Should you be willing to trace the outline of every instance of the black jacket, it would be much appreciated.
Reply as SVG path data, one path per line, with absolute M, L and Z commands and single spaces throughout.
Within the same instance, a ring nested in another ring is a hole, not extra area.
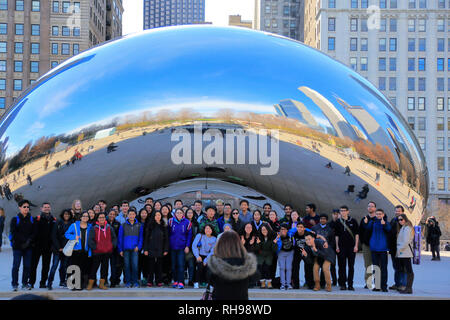
M 10 226 L 10 230 L 12 238 L 12 248 L 15 250 L 19 250 L 31 248 L 34 244 L 36 236 L 36 222 L 34 218 L 32 223 L 31 219 L 31 215 L 29 214 L 25 217 L 20 213 L 11 219 Z M 17 225 L 17 217 L 19 217 L 19 222 Z
M 398 233 L 401 227 L 398 222 L 398 221 L 397 217 L 395 217 L 391 220 L 390 224 L 391 226 L 391 230 L 389 233 L 388 238 L 388 242 L 389 250 L 390 254 L 394 256 L 395 257 L 397 250 L 397 239 Z
M 240 233 L 243 226 L 243 224 L 239 217 L 237 221 L 234 220 L 236 219 L 231 219 L 231 223 L 230 223 L 232 227 L 232 229 L 238 233 Z
M 160 258 L 163 257 L 163 253 L 169 251 L 169 245 L 168 230 L 167 226 L 164 226 L 153 222 L 148 225 L 144 242 L 143 247 L 143 251 L 148 251 L 150 257 Z
M 62 250 L 68 241 L 68 240 L 65 236 L 65 234 L 68 229 L 73 222 L 72 220 L 68 220 L 70 221 L 68 223 L 64 223 L 63 219 L 59 219 L 54 225 L 51 232 L 52 238 L 52 250 L 54 253 L 58 253 L 60 248 Z
M 213 300 L 248 300 L 248 289 L 250 281 L 256 281 L 258 276 L 257 269 L 257 260 L 254 254 L 248 254 L 243 258 L 236 258 L 222 259 L 213 255 L 209 258 L 208 265 L 208 276 L 209 282 L 213 287 L 212 296 Z
M 44 251 L 51 250 L 52 244 L 52 230 L 56 222 L 56 218 L 50 214 L 46 214 L 42 213 L 34 218 L 36 225 L 36 247 Z
M 349 216 L 347 220 L 339 219 L 336 221 L 335 236 L 339 237 L 339 242 L 337 245 L 341 251 L 345 248 L 350 249 L 355 246 L 356 236 L 359 232 L 359 227 L 357 221 L 353 218 Z M 345 223 L 352 233 L 353 237 L 351 235 L 347 230 L 342 223 Z
M 430 244 L 435 245 L 439 245 L 440 235 L 441 237 L 441 231 L 439 227 L 435 224 L 434 226 L 429 225 L 428 228 L 427 240 Z
M 370 246 L 370 240 L 372 233 L 372 229 L 366 229 L 366 227 L 369 222 L 372 220 L 376 219 L 376 217 L 370 218 L 370 216 L 368 214 L 362 218 L 359 225 L 359 238 L 361 243 L 364 244 L 368 246 Z M 364 222 L 365 217 L 369 218 L 368 219 L 368 222 L 366 225 Z
M 336 254 L 332 248 L 328 247 L 329 248 L 324 248 L 323 245 L 324 243 L 322 239 L 314 239 L 317 252 L 311 249 L 311 247 L 307 246 L 305 250 L 307 252 L 308 260 L 312 257 L 322 258 L 324 260 L 331 262 L 332 265 L 335 265 L 336 261 Z
M 312 230 L 317 234 L 322 236 L 326 238 L 327 241 L 329 246 L 334 249 L 336 248 L 335 238 L 335 234 L 334 230 L 331 226 L 330 223 L 327 223 L 325 227 L 323 229 L 320 223 L 313 226 Z

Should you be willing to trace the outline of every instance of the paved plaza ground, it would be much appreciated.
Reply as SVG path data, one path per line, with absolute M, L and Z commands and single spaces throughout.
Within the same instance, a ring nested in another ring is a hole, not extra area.
M 352 300 L 357 299 L 372 300 L 376 299 L 397 300 L 416 299 L 420 300 L 429 299 L 450 299 L 450 252 L 441 252 L 441 261 L 431 261 L 431 256 L 429 252 L 422 252 L 422 260 L 420 265 L 413 265 L 415 276 L 415 282 L 413 287 L 414 295 L 404 295 L 391 290 L 389 293 L 373 292 L 364 288 L 363 270 L 364 266 L 362 254 L 357 254 L 355 266 L 355 291 L 340 291 L 338 287 L 333 287 L 333 291 L 329 293 L 323 290 L 316 292 L 306 289 L 282 291 L 278 289 L 249 289 L 249 296 L 251 300 L 284 300 L 329 299 Z M 95 289 L 91 291 L 72 291 L 56 287 L 52 292 L 45 289 L 34 289 L 30 291 L 20 290 L 12 293 L 11 281 L 12 251 L 10 247 L 4 246 L 0 256 L 0 300 L 6 300 L 22 293 L 49 294 L 56 299 L 83 300 L 93 300 L 104 299 L 111 300 L 120 299 L 143 300 L 147 299 L 162 300 L 199 300 L 205 290 L 187 288 L 183 290 L 168 288 L 135 288 L 131 289 L 117 288 L 106 290 Z M 391 261 L 389 258 L 388 272 L 389 276 L 388 285 L 393 285 L 393 271 Z M 303 285 L 304 277 L 302 264 L 300 277 Z M 57 272 L 54 284 L 59 284 L 59 276 Z M 40 267 L 39 265 L 37 283 L 39 285 L 40 275 Z M 21 280 L 22 267 L 18 278 Z

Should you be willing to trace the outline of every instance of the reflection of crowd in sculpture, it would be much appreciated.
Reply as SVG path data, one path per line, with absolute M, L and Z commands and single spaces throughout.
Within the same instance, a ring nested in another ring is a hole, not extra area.
M 304 263 L 305 287 L 318 292 L 322 288 L 332 292 L 332 286 L 339 285 L 340 290 L 354 290 L 353 285 L 355 255 L 362 243 L 365 265 L 377 265 L 381 271 L 381 279 L 372 290 L 387 292 L 388 251 L 391 255 L 395 276 L 395 284 L 388 289 L 411 294 L 414 276 L 411 263 L 414 230 L 401 205 L 395 206 L 393 219 L 389 223 L 385 212 L 370 201 L 367 208 L 368 213 L 359 223 L 351 217 L 349 208 L 345 205 L 333 211 L 330 219 L 327 214 L 317 214 L 315 204 L 307 204 L 303 217 L 287 203 L 284 208 L 284 216 L 281 220 L 268 202 L 251 213 L 248 200 L 241 200 L 239 209 L 221 200 L 204 209 L 202 201 L 196 200 L 193 205 L 184 205 L 181 200 L 165 204 L 148 197 L 140 210 L 130 206 L 128 201 L 113 205 L 108 210 L 106 201 L 101 200 L 88 210 L 83 210 L 81 200 L 74 200 L 71 208 L 63 210 L 58 219 L 51 214 L 50 203 L 42 203 L 40 215 L 31 218 L 29 201 L 21 200 L 18 204 L 20 212 L 10 220 L 11 238 L 14 254 L 12 287 L 17 292 L 20 260 L 24 260 L 22 287 L 31 291 L 37 279 L 36 273 L 39 262 L 42 256 L 42 269 L 39 287 L 51 289 L 59 265 L 60 287 L 67 287 L 67 267 L 74 264 L 81 269 L 82 285 L 78 288 L 70 286 L 74 290 L 91 290 L 96 286 L 97 272 L 100 268 L 99 289 L 119 287 L 122 281 L 126 288 L 139 287 L 165 286 L 181 289 L 186 285 L 196 288 L 212 285 L 214 298 L 214 287 L 222 284 L 217 278 L 217 244 L 224 233 L 235 232 L 239 235 L 242 247 L 254 260 L 254 268 L 259 271 L 247 278 L 245 286 L 265 288 L 300 289 L 299 264 Z M 246 266 L 241 260 L 233 266 L 238 269 Z M 222 273 L 222 277 L 234 277 Z

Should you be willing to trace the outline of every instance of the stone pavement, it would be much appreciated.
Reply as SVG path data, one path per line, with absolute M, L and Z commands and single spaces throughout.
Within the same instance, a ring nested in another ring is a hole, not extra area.
M 373 300 L 397 300 L 415 299 L 419 300 L 430 299 L 450 299 L 450 252 L 441 252 L 441 261 L 431 261 L 430 252 L 423 252 L 421 265 L 413 265 L 415 276 L 415 282 L 413 287 L 414 295 L 403 295 L 393 291 L 387 293 L 373 292 L 364 288 L 363 270 L 364 266 L 362 254 L 357 255 L 355 266 L 355 291 L 340 291 L 338 287 L 333 287 L 333 291 L 329 293 L 323 290 L 316 292 L 306 289 L 282 291 L 275 289 L 249 289 L 249 295 L 251 300 L 311 300 L 332 299 L 347 300 L 354 299 Z M 187 288 L 183 290 L 168 288 L 135 288 L 131 289 L 117 288 L 106 290 L 95 289 L 91 291 L 72 291 L 56 287 L 52 292 L 45 289 L 34 289 L 30 291 L 11 292 L 11 283 L 12 249 L 5 245 L 0 254 L 0 300 L 6 300 L 23 293 L 48 294 L 56 299 L 83 300 L 100 300 L 105 299 L 109 300 L 122 299 L 141 300 L 145 299 L 160 300 L 199 300 L 204 290 Z M 389 260 L 388 271 L 389 285 L 393 285 L 393 272 L 390 258 Z M 59 273 L 55 277 L 55 284 L 59 284 Z M 302 264 L 300 278 L 304 279 Z M 39 283 L 40 275 L 39 265 L 37 283 Z M 19 274 L 21 280 L 22 267 Z

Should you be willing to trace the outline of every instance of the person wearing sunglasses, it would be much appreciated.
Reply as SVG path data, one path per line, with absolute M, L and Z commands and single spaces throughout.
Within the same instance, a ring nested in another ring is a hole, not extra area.
M 399 261 L 400 279 L 401 277 L 402 286 L 398 288 L 398 291 L 403 294 L 413 294 L 412 287 L 414 279 L 414 274 L 412 269 L 411 258 L 413 258 L 413 252 L 414 228 L 411 222 L 403 212 L 397 219 L 400 226 L 401 227 L 398 234 L 397 240 L 397 244 L 396 257 Z
M 34 243 L 36 235 L 36 229 L 30 213 L 30 202 L 24 199 L 18 203 L 19 213 L 11 219 L 10 226 L 10 239 L 13 252 L 12 283 L 13 291 L 18 291 L 18 282 L 19 270 L 22 258 L 23 258 L 22 285 L 22 289 L 32 290 L 32 286 L 29 282 L 32 258 L 32 247 Z
M 240 218 L 240 213 L 238 209 L 233 209 L 231 213 L 231 221 L 232 229 L 235 231 L 239 233 L 241 230 L 243 226 L 243 224 Z

